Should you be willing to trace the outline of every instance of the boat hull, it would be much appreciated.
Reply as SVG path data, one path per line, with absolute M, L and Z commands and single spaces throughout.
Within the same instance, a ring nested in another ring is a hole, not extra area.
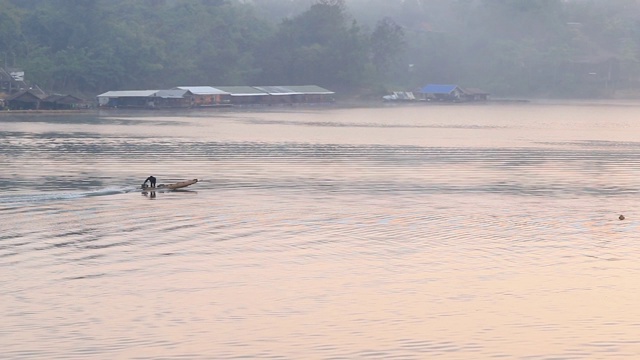
M 169 184 L 162 184 L 158 185 L 155 187 L 146 186 L 142 187 L 143 192 L 144 191 L 150 191 L 169 190 L 173 190 L 187 187 L 194 184 L 198 182 L 198 179 L 192 179 L 194 180 L 190 180 Z

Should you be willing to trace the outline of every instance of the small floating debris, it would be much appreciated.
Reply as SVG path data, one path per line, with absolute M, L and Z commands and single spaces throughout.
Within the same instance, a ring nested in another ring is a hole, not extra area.
M 617 218 L 619 218 L 619 220 L 625 220 L 625 216 L 623 215 L 621 215 Z

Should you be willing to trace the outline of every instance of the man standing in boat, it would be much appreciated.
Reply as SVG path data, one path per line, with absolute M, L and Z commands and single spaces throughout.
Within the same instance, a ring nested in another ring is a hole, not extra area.
M 145 180 L 143 184 L 142 183 L 142 188 L 144 188 L 146 187 L 146 183 L 149 182 L 151 187 L 155 188 L 156 186 L 156 178 L 154 176 L 150 176 L 146 179 Z

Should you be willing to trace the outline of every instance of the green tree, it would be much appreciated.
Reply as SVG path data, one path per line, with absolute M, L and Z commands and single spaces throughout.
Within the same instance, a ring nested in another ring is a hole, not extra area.
M 408 64 L 404 64 L 400 61 L 404 58 L 405 45 L 404 38 L 404 32 L 401 26 L 396 23 L 393 19 L 386 17 L 379 21 L 371 36 L 372 61 L 381 80 L 391 81 L 395 78 L 401 78 L 404 80 L 404 73 L 406 72 Z
M 2 0 L 0 3 L 0 8 L 4 9 L 5 11 L 0 12 L 0 61 L 3 61 L 2 65 L 15 65 L 16 59 L 19 55 L 21 38 L 20 40 L 20 32 L 19 21 L 16 15 L 16 11 L 8 1 Z
M 265 44 L 262 49 L 262 57 L 263 71 L 260 79 L 266 83 L 315 84 L 327 86 L 337 86 L 350 87 L 362 82 L 367 62 L 368 42 L 357 23 L 347 15 L 344 0 L 321 0 L 312 5 L 308 10 L 291 19 L 285 19 L 279 26 L 275 34 Z

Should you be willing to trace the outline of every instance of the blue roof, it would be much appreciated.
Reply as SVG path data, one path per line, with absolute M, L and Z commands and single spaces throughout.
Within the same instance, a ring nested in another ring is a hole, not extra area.
M 428 85 L 422 88 L 420 92 L 422 93 L 431 94 L 449 94 L 453 92 L 458 86 L 456 85 L 452 85 L 432 84 L 428 84 Z

